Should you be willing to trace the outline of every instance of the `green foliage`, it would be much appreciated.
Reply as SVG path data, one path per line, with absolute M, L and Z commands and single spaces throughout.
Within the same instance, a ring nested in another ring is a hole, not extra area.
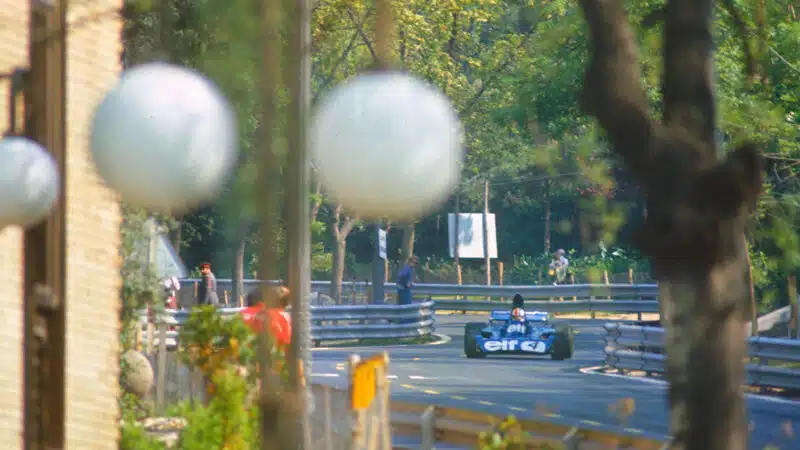
M 185 450 L 223 449 L 230 450 L 249 450 L 258 448 L 258 409 L 256 404 L 246 402 L 251 388 L 250 383 L 229 366 L 224 370 L 216 372 L 211 381 L 216 388 L 213 396 L 207 405 L 192 407 L 186 405 L 180 415 L 187 419 L 187 425 L 181 434 L 178 448 Z
M 121 428 L 121 435 L 120 439 L 119 450 L 166 450 L 166 445 L 155 437 L 148 435 L 142 426 L 134 422 L 124 422 Z
M 180 351 L 183 362 L 200 369 L 209 381 L 208 392 L 210 399 L 206 405 L 183 404 L 170 413 L 187 419 L 187 424 L 182 432 L 178 446 L 182 450 L 224 449 L 229 450 L 249 450 L 259 448 L 259 427 L 257 402 L 253 401 L 253 395 L 257 392 L 259 368 L 257 356 L 258 338 L 243 321 L 240 317 L 223 318 L 216 314 L 213 307 L 199 307 L 193 311 L 180 333 L 180 339 L 184 346 Z M 282 352 L 267 338 L 267 344 L 271 351 L 272 370 L 278 373 L 285 383 L 288 376 Z
M 566 1 L 534 2 L 518 0 L 414 0 L 393 2 L 397 24 L 394 58 L 398 66 L 436 85 L 451 98 L 465 126 L 467 152 L 460 189 L 462 212 L 482 209 L 482 180 L 491 179 L 490 207 L 498 216 L 498 242 L 501 259 L 507 262 L 507 278 L 538 281 L 538 272 L 520 267 L 519 276 L 510 274 L 510 261 L 545 252 L 545 228 L 554 246 L 576 249 L 576 255 L 595 254 L 599 242 L 630 249 L 632 228 L 643 208 L 643 198 L 608 152 L 594 125 L 577 108 L 587 56 L 585 25 L 578 10 Z M 755 49 L 764 44 L 756 56 L 764 83 L 752 81 L 744 69 L 742 41 L 724 8 L 717 8 L 715 19 L 715 65 L 721 143 L 725 151 L 747 137 L 761 142 L 769 164 L 765 195 L 748 234 L 757 261 L 754 265 L 759 295 L 782 303 L 786 296 L 780 289 L 786 275 L 800 267 L 800 240 L 796 239 L 800 221 L 795 202 L 800 190 L 799 89 L 800 23 L 780 2 L 766 3 L 765 43 L 756 42 L 760 33 L 745 37 Z M 173 32 L 165 42 L 160 32 L 162 8 L 152 6 L 153 1 L 143 0 L 127 9 L 125 64 L 154 59 L 165 49 L 171 52 L 171 59 L 201 70 L 217 83 L 236 108 L 245 157 L 236 178 L 218 204 L 183 221 L 187 260 L 214 259 L 217 276 L 229 276 L 231 240 L 242 218 L 252 218 L 259 194 L 251 189 L 257 174 L 252 157 L 257 151 L 258 90 L 260 51 L 260 18 L 255 0 L 226 2 L 169 0 L 168 16 Z M 372 62 L 374 8 L 365 0 L 320 0 L 315 6 L 312 19 L 312 86 L 314 103 L 339 83 L 359 73 Z M 655 107 L 660 103 L 661 26 L 643 27 L 642 18 L 661 3 L 640 0 L 627 6 L 640 44 L 642 74 L 647 96 Z M 446 256 L 439 221 L 453 207 L 452 202 L 417 225 L 417 253 L 437 260 Z M 312 269 L 316 278 L 328 274 L 332 240 L 324 226 L 329 221 L 330 209 L 323 207 L 313 227 Z M 349 238 L 347 266 L 352 270 L 372 259 L 369 230 L 355 229 Z M 573 255 L 573 268 L 585 279 L 597 279 L 597 269 L 609 261 L 580 259 Z M 429 278 L 455 278 L 453 265 L 431 264 Z M 755 30 L 756 4 L 738 4 L 751 30 Z M 250 229 L 247 247 L 257 248 L 261 240 L 256 229 Z M 615 256 L 610 272 L 625 272 L 627 262 Z M 465 277 L 480 280 L 480 270 L 465 264 Z M 250 273 L 256 265 L 256 252 L 248 249 Z M 646 264 L 637 262 L 636 275 L 647 272 Z M 324 194 L 314 194 L 312 201 L 325 200 Z M 553 213 L 546 222 L 545 210 Z
M 256 336 L 238 315 L 231 317 L 224 317 L 218 314 L 214 306 L 198 306 L 193 309 L 186 322 L 181 328 L 179 334 L 179 339 L 183 347 L 179 355 L 184 363 L 200 368 L 210 376 L 216 368 L 233 364 L 248 367 L 254 366 L 256 361 Z
M 478 450 L 566 450 L 565 445 L 555 440 L 536 438 L 525 432 L 514 415 L 510 415 L 500 423 L 496 425 L 492 431 L 480 433 L 478 443 Z

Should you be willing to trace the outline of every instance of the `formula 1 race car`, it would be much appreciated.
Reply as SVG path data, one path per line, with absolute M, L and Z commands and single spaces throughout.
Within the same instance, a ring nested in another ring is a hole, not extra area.
M 512 311 L 504 310 L 497 310 L 492 312 L 488 323 L 469 323 L 465 325 L 464 350 L 467 358 L 481 358 L 493 354 L 550 355 L 552 360 L 563 360 L 572 358 L 574 348 L 573 331 L 570 325 L 553 325 L 550 321 L 550 315 L 546 312 L 535 311 L 527 314 L 515 307 Z

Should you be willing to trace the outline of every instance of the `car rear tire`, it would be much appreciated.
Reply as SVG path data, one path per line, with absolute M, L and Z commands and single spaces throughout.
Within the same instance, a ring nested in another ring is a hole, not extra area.
M 479 348 L 476 338 L 486 326 L 484 323 L 468 323 L 465 325 L 464 340 L 464 352 L 467 358 L 483 358 L 486 356 Z
M 572 357 L 574 352 L 574 332 L 572 326 L 568 325 L 560 325 L 555 328 L 554 339 L 551 351 L 551 359 L 559 361 L 573 358 Z

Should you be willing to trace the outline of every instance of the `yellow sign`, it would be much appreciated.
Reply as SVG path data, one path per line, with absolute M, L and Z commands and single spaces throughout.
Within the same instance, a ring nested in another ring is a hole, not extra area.
M 386 361 L 383 355 L 376 355 L 358 364 L 354 367 L 351 376 L 351 392 L 352 396 L 351 400 L 353 409 L 366 409 L 372 404 L 377 392 L 377 369 L 386 366 Z

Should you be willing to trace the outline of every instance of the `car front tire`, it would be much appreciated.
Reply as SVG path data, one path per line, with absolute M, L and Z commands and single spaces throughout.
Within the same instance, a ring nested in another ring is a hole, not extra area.
M 561 325 L 556 327 L 551 352 L 551 359 L 558 361 L 564 360 L 572 358 L 574 351 L 574 331 L 571 325 Z
M 486 356 L 479 348 L 476 338 L 486 326 L 484 323 L 469 323 L 465 325 L 464 340 L 464 352 L 467 358 L 483 358 Z

